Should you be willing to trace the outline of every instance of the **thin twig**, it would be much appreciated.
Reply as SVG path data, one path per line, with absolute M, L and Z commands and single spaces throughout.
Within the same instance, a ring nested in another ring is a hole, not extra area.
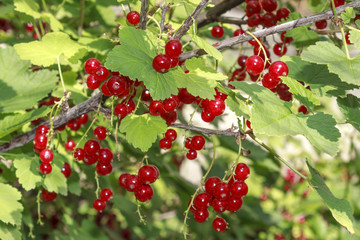
M 148 0 L 142 0 L 141 9 L 140 18 L 140 22 L 139 26 L 141 30 L 142 29 L 145 30 L 146 28 L 147 15 L 148 5 Z
M 81 0 L 80 7 L 80 17 L 79 19 L 78 34 L 80 38 L 82 36 L 82 32 L 84 23 L 84 16 L 85 4 L 85 0 Z
M 163 32 L 165 29 L 165 19 L 166 13 L 170 8 L 170 4 L 166 4 L 166 6 L 164 3 L 164 5 L 160 7 L 162 11 L 162 15 L 160 24 L 161 28 L 161 32 Z
M 225 136 L 236 137 L 240 134 L 239 133 L 238 131 L 232 132 L 234 131 L 224 130 L 216 130 L 204 128 L 199 127 L 191 125 L 175 123 L 170 125 L 172 127 L 184 129 L 190 130 L 202 133 L 208 135 L 220 135 Z
M 239 27 L 244 24 L 247 24 L 247 21 L 239 18 L 234 18 L 224 17 L 220 17 L 216 20 L 219 22 L 224 23 L 234 24 L 239 26 Z

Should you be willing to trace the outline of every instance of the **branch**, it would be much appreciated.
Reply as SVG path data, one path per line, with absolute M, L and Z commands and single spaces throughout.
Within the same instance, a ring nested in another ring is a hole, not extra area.
M 224 23 L 228 23 L 238 25 L 239 27 L 244 24 L 247 24 L 247 21 L 242 19 L 236 18 L 222 17 L 220 17 L 216 20 L 219 22 Z
M 231 9 L 235 7 L 244 2 L 244 0 L 225 0 L 212 8 L 211 8 L 206 12 L 198 16 L 200 17 L 197 18 L 198 24 L 198 28 L 200 28 L 212 22 L 217 21 L 218 21 L 219 16 Z
M 162 15 L 160 24 L 161 30 L 161 32 L 163 32 L 165 28 L 165 25 L 164 27 L 166 13 L 170 8 L 170 4 L 166 4 L 166 5 L 160 7 L 162 11 Z
M 329 19 L 333 18 L 333 14 L 332 10 L 330 10 L 325 12 L 308 17 L 306 17 L 292 21 L 288 22 L 275 26 L 254 32 L 253 35 L 258 38 L 264 37 L 270 35 L 280 32 L 286 31 L 298 27 L 310 24 L 320 20 Z M 230 38 L 220 41 L 213 45 L 216 49 L 221 50 L 228 48 L 237 44 L 245 42 L 251 40 L 252 38 L 249 34 L 244 34 L 237 37 Z M 206 54 L 206 52 L 202 49 L 196 49 L 188 52 L 186 52 L 180 55 L 179 61 L 181 61 Z M 360 7 L 360 0 L 341 6 L 336 8 L 336 12 L 339 13 L 344 11 L 346 7 L 352 7 L 350 8 Z
M 216 130 L 204 128 L 198 127 L 192 125 L 188 125 L 184 124 L 175 123 L 170 125 L 172 127 L 184 129 L 190 130 L 202 133 L 208 135 L 218 135 L 234 137 L 238 137 L 241 132 L 237 131 L 225 130 Z
M 102 93 L 98 93 L 98 94 L 94 96 L 86 101 L 79 104 L 65 112 L 62 113 L 55 117 L 54 124 L 55 129 L 65 124 L 69 121 L 93 110 L 97 110 L 98 106 L 101 102 L 102 98 Z M 28 132 L 25 133 L 14 138 L 8 143 L 0 145 L 0 152 L 6 152 L 13 149 L 24 145 L 32 140 L 35 136 L 36 127 Z M 104 112 L 109 112 L 104 108 L 99 109 Z M 47 121 L 43 124 L 50 126 L 49 121 Z
M 139 26 L 141 30 L 142 29 L 145 30 L 146 28 L 147 15 L 148 5 L 148 0 L 142 0 L 141 9 L 140 18 L 140 22 Z
M 209 0 L 201 0 L 200 4 L 198 5 L 190 16 L 185 20 L 183 24 L 178 30 L 172 38 L 177 40 L 181 39 L 182 36 L 186 34 L 186 32 L 191 28 L 189 27 L 193 24 L 194 18 L 195 20 L 200 13 L 205 7 L 208 3 Z

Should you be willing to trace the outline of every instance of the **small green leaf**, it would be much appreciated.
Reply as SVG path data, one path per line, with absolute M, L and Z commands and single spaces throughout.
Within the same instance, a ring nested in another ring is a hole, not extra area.
M 63 30 L 64 28 L 60 21 L 59 21 L 50 13 L 42 13 L 41 15 L 41 19 L 42 19 L 49 23 L 51 29 L 56 32 L 59 31 Z
M 79 39 L 79 43 L 80 43 L 87 46 L 89 51 L 103 55 L 104 55 L 109 51 L 115 46 L 115 43 L 111 42 L 109 39 L 105 38 L 95 38 L 83 37 Z
M 221 52 L 217 50 L 217 49 L 207 42 L 202 38 L 195 35 L 193 35 L 191 40 L 200 48 L 204 50 L 208 55 L 214 57 L 216 60 L 221 61 L 222 61 L 223 57 Z
M 31 65 L 29 61 L 22 61 L 12 47 L 6 47 L 4 48 L 0 48 L 0 112 L 13 112 L 19 110 L 24 110 L 35 106 L 39 100 L 47 96 L 56 86 L 57 77 L 56 72 L 47 70 L 42 70 L 34 72 L 29 71 L 28 69 Z
M 350 42 L 354 44 L 357 49 L 360 49 L 360 30 L 356 29 L 350 29 L 349 34 L 349 38 Z
M 353 9 L 354 8 L 346 7 L 345 11 L 340 14 L 341 18 L 345 24 L 349 24 L 351 21 L 351 20 L 355 18 L 355 13 Z
M 0 239 L 5 240 L 17 240 L 22 239 L 21 236 L 20 227 L 16 226 L 13 226 L 0 222 Z
M 69 178 L 67 179 L 69 192 L 75 195 L 80 196 L 82 190 L 80 184 L 80 179 L 79 174 L 73 171 Z
M 357 27 L 360 27 L 360 20 L 356 20 L 355 23 Z
M 329 3 L 328 1 L 318 0 L 309 0 L 308 3 L 308 8 L 312 11 L 316 13 L 320 13 L 324 11 L 328 6 L 329 9 Z
M 353 210 L 349 202 L 345 199 L 340 199 L 335 197 L 325 183 L 316 169 L 313 168 L 307 160 L 307 165 L 310 171 L 311 177 L 308 181 L 310 185 L 318 194 L 328 207 L 330 210 L 334 218 L 351 233 L 354 234 L 353 217 Z
M 86 50 L 86 48 L 74 41 L 66 34 L 61 32 L 51 32 L 53 33 L 48 33 L 43 37 L 41 41 L 34 41 L 27 43 L 14 44 L 14 48 L 22 59 L 26 60 L 30 60 L 33 64 L 38 65 L 42 65 L 47 67 L 53 64 L 57 63 L 57 59 L 63 56 L 66 60 L 70 61 L 78 52 L 82 52 Z
M 135 147 L 140 149 L 141 151 L 146 152 L 152 145 L 156 141 L 158 134 L 162 134 L 165 133 L 167 128 L 166 121 L 159 116 L 153 116 L 149 114 L 137 115 L 132 114 L 127 116 L 121 121 L 120 128 L 120 132 L 125 133 L 126 135 L 126 140 Z
M 360 72 L 360 55 L 356 55 L 354 58 L 348 59 L 346 55 L 342 50 L 337 47 L 332 43 L 328 42 L 317 42 L 316 45 L 308 47 L 302 54 L 301 57 L 304 60 L 315 63 L 320 64 L 327 64 L 329 71 L 338 75 L 342 81 L 347 82 L 345 83 L 360 85 L 360 78 L 359 80 Z
M 40 175 L 39 169 L 39 161 L 34 159 L 33 158 L 24 156 L 25 157 L 18 158 L 14 161 L 14 165 L 16 169 L 16 175 L 19 181 L 19 182 L 26 191 L 28 191 L 35 188 L 38 184 L 40 184 L 42 179 Z
M 56 165 L 57 164 L 52 164 L 52 170 L 50 174 L 46 175 L 45 179 L 43 184 L 47 191 L 59 193 L 65 196 L 67 196 L 67 190 L 68 192 L 67 185 L 67 180 L 63 173 L 61 172 L 61 168 Z M 55 155 L 53 161 L 56 162 L 58 156 Z
M 23 125 L 31 121 L 45 116 L 50 112 L 50 108 L 44 107 L 29 112 L 21 113 L 16 113 L 15 115 L 11 115 L 7 116 L 0 120 L 0 138 L 1 138 L 18 129 Z
M 355 96 L 351 94 L 349 94 L 344 98 L 338 97 L 337 102 L 341 111 L 346 117 L 348 122 L 352 124 L 359 132 L 360 130 L 360 99 Z
M 14 0 L 14 4 L 15 8 L 16 11 L 24 13 L 35 18 L 36 19 L 40 18 L 41 14 L 40 13 L 39 14 L 40 10 L 39 6 L 36 1 L 30 0 Z
M 235 93 L 234 95 L 229 95 L 225 101 L 226 105 L 239 117 L 240 117 L 244 116 L 246 119 L 250 119 L 250 111 L 249 107 L 245 102 L 246 99 L 242 97 L 239 93 Z
M 21 212 L 23 211 L 23 207 L 21 203 L 17 201 L 21 200 L 21 193 L 15 188 L 7 184 L 0 183 L 0 209 L 1 207 L 0 216 L 0 220 L 6 224 L 11 223 L 9 224 L 17 225 L 21 224 L 21 216 L 22 218 Z
M 289 77 L 281 77 L 282 81 L 289 87 L 289 90 L 292 94 L 293 92 L 294 97 L 297 99 L 306 106 L 309 107 L 311 107 L 315 105 L 320 105 L 320 102 L 312 92 L 304 87 L 303 85 L 296 80 L 293 79 Z

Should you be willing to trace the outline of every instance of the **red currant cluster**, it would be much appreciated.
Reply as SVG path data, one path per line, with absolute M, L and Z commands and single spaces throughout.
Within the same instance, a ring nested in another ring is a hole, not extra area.
M 153 68 L 158 72 L 162 73 L 166 72 L 171 68 L 173 68 L 177 66 L 179 62 L 179 56 L 181 55 L 182 51 L 182 45 L 180 41 L 176 40 L 171 40 L 166 43 L 165 48 L 165 56 L 164 54 L 160 54 L 154 57 L 153 62 Z
M 199 101 L 199 107 L 203 109 L 202 114 L 201 112 L 201 117 L 204 122 L 211 122 L 216 118 L 214 117 L 218 116 L 222 115 L 225 110 L 226 106 L 224 101 L 226 100 L 227 96 L 226 94 L 220 92 L 216 89 L 215 99 L 214 100 L 204 99 L 201 101 Z
M 35 28 L 33 24 L 34 23 L 28 22 L 25 27 L 27 33 L 29 34 L 33 34 L 33 39 L 38 39 L 37 33 L 35 32 Z M 42 28 L 45 29 L 45 34 L 46 32 L 47 34 L 48 30 L 44 28 L 46 28 L 46 23 L 44 22 L 42 22 Z M 39 29 L 40 29 L 39 25 L 38 28 Z
M 175 122 L 177 118 L 177 114 L 176 110 L 180 105 L 180 101 L 179 97 L 175 95 L 171 95 L 170 97 L 162 101 L 154 101 L 152 100 L 149 105 L 149 111 L 151 115 L 155 116 L 159 116 L 159 115 L 165 120 L 166 120 L 167 125 L 171 125 L 170 124 Z
M 89 58 L 85 63 L 84 68 L 86 72 L 86 73 L 90 74 L 87 79 L 87 85 L 89 89 L 94 90 L 98 88 L 101 84 L 101 82 L 106 80 L 109 75 L 109 71 L 106 67 L 102 66 L 99 60 L 94 58 Z
M 112 190 L 108 188 L 103 188 L 100 194 L 100 198 L 99 199 L 95 199 L 93 203 L 93 208 L 98 211 L 100 211 L 104 210 L 106 206 L 106 202 L 107 202 L 112 199 L 113 195 L 113 194 Z
M 197 151 L 203 149 L 204 146 L 206 141 L 204 137 L 200 135 L 194 135 L 196 136 L 186 138 L 185 141 L 185 148 L 189 149 L 189 150 L 186 155 L 186 157 L 190 160 L 194 160 L 197 156 Z
M 88 118 L 87 114 L 83 114 L 78 118 L 73 119 L 68 122 L 63 126 L 56 129 L 58 130 L 62 130 L 66 127 L 65 126 L 69 128 L 69 129 L 73 131 L 77 131 L 82 127 L 88 122 Z
M 159 177 L 159 171 L 157 167 L 153 165 L 143 165 L 139 170 L 137 175 L 133 174 L 125 173 L 121 174 L 119 178 L 119 185 L 123 188 L 130 192 L 134 192 L 134 194 L 137 200 L 143 202 L 150 201 L 153 196 L 153 189 L 150 184 L 155 182 Z
M 176 140 L 177 136 L 177 132 L 173 129 L 168 129 L 165 134 L 165 137 L 159 141 L 159 147 L 162 149 L 166 150 L 171 148 L 172 146 L 172 142 Z
M 40 168 L 40 172 L 45 175 L 51 173 L 52 169 L 52 165 L 50 163 L 53 159 L 54 155 L 52 151 L 50 149 L 46 149 L 48 140 L 47 133 L 48 135 L 49 128 L 45 125 L 41 125 L 37 127 L 35 135 L 33 142 L 34 146 L 34 151 L 39 154 L 40 159 L 41 161 Z
M 189 201 L 189 205 L 192 204 L 190 210 L 193 214 L 195 221 L 200 223 L 205 221 L 209 218 L 209 213 L 208 209 L 211 205 L 213 209 L 216 213 L 221 213 L 226 211 L 235 212 L 241 208 L 243 202 L 242 198 L 248 193 L 248 188 L 245 182 L 244 182 L 248 177 L 250 173 L 250 170 L 247 165 L 243 163 L 238 163 L 235 169 L 234 175 L 229 178 L 226 182 L 217 177 L 211 177 L 206 180 L 205 185 L 205 192 L 200 193 L 195 196 L 194 199 Z M 226 221 L 222 218 L 214 218 L 213 227 L 216 231 L 221 232 L 226 229 L 227 225 Z

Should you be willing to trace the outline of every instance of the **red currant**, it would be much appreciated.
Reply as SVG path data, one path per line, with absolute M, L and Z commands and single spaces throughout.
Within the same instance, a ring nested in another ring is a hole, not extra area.
M 112 76 L 107 82 L 106 86 L 109 91 L 112 95 L 117 95 L 121 94 L 126 91 L 127 87 L 128 89 L 128 84 L 125 78 L 118 76 Z
M 269 12 L 265 14 L 262 17 L 262 21 L 264 26 L 267 27 L 271 27 L 276 25 L 277 21 L 277 17 L 273 13 L 269 13 Z
M 248 187 L 246 183 L 242 181 L 236 181 L 231 185 L 230 190 L 231 196 L 233 196 L 235 198 L 240 198 L 244 196 L 248 193 Z
M 193 160 L 197 157 L 197 153 L 196 150 L 192 150 L 190 149 L 186 155 L 186 156 L 189 160 Z
M 261 25 L 262 19 L 262 18 L 260 14 L 258 13 L 256 13 L 252 15 L 248 18 L 247 23 L 247 25 L 250 27 L 255 27 L 259 25 L 260 23 Z
M 270 73 L 266 73 L 263 78 L 262 81 L 262 83 L 265 88 L 272 89 L 276 87 L 277 85 L 281 80 L 278 76 L 271 75 Z
M 83 124 L 82 125 L 87 123 L 88 122 L 88 118 L 87 114 L 84 114 L 82 115 L 77 119 L 79 124 Z
M 204 122 L 212 122 L 215 118 L 215 117 L 211 112 L 207 111 L 204 110 L 201 114 L 201 117 Z
M 79 161 L 83 160 L 85 156 L 85 152 L 84 149 L 80 148 L 76 148 L 76 149 L 73 155 L 75 159 Z
M 103 148 L 99 150 L 98 155 L 98 162 L 101 164 L 105 165 L 110 164 L 113 158 L 113 154 L 109 148 Z
M 180 100 L 181 101 L 186 104 L 190 104 L 194 102 L 195 101 L 195 97 L 189 93 L 186 89 L 187 88 L 183 88 L 179 90 L 178 97 Z
M 245 31 L 241 29 L 236 29 L 238 30 L 234 31 L 233 36 L 234 37 L 240 36 L 241 35 L 245 33 Z
M 177 132 L 173 129 L 168 129 L 165 134 L 165 138 L 171 140 L 169 141 L 174 141 L 177 137 Z
M 138 187 L 134 193 L 137 200 L 141 202 L 145 202 L 149 200 L 153 197 L 153 188 L 149 185 L 140 185 L 142 186 Z
M 170 68 L 174 68 L 178 65 L 179 61 L 179 58 L 174 58 L 170 57 Z
M 128 113 L 128 109 L 126 105 L 127 104 L 119 103 L 121 104 L 117 104 L 114 109 L 114 114 L 120 118 L 121 119 L 122 119 L 126 116 L 127 116 L 129 112 Z
M 301 105 L 298 109 L 299 114 L 300 112 L 304 114 L 305 115 L 306 114 L 308 110 L 307 109 L 304 105 Z
M 87 141 L 84 146 L 85 153 L 89 154 L 90 155 L 94 155 L 98 153 L 100 149 L 100 145 L 98 141 L 91 139 Z
M 239 209 L 241 208 L 242 204 L 243 203 L 242 198 L 229 197 L 229 199 L 227 199 L 227 210 L 230 211 L 235 212 Z
M 227 223 L 223 218 L 219 217 L 218 217 L 214 219 L 212 223 L 213 229 L 218 232 L 222 232 L 226 230 L 227 224 Z
M 102 126 L 99 126 L 95 128 L 94 132 L 94 136 L 99 140 L 104 140 L 106 138 L 107 134 L 107 130 L 106 128 Z
M 220 116 L 224 111 L 226 106 L 225 105 L 224 101 L 221 99 L 217 99 L 213 100 L 210 100 L 208 104 L 206 109 L 204 110 L 211 113 L 211 115 L 216 116 Z
M 200 223 L 201 223 L 207 220 L 209 216 L 209 211 L 206 209 L 197 209 L 194 213 L 194 217 L 195 221 L 199 222 Z
M 317 29 L 325 29 L 327 26 L 327 21 L 325 20 L 322 20 L 315 22 L 315 25 Z
M 224 200 L 230 195 L 229 190 L 229 186 L 228 184 L 223 182 L 220 182 L 216 184 L 213 190 L 213 196 L 218 199 L 220 200 Z
M 158 72 L 163 73 L 168 71 L 170 67 L 171 63 L 170 57 L 169 56 L 160 54 L 161 55 L 157 55 L 153 60 L 153 68 Z
M 43 161 L 40 165 L 40 172 L 45 175 L 50 174 L 52 170 L 52 167 L 50 163 L 45 163 Z
M 251 126 L 251 122 L 248 120 L 246 120 L 246 126 L 251 130 L 252 130 Z
M 247 179 L 249 174 L 250 174 L 250 170 L 248 166 L 244 163 L 240 163 L 236 166 L 234 178 L 237 180 L 241 180 L 243 181 Z
M 41 134 L 46 135 L 48 133 L 49 129 L 49 127 L 45 125 L 41 125 L 37 127 L 36 130 L 35 135 L 39 135 Z
M 31 33 L 32 32 L 34 31 L 34 27 L 32 23 L 30 22 L 29 21 L 26 25 L 26 31 Z
M 112 199 L 113 195 L 113 194 L 112 190 L 108 188 L 105 188 L 101 190 L 100 197 L 101 200 L 106 202 Z
M 161 116 L 165 121 L 166 119 L 166 124 L 169 125 L 175 122 L 177 118 L 177 114 L 176 111 L 172 111 L 174 112 L 168 112 L 170 113 L 164 112 L 162 113 Z
M 41 151 L 39 157 L 40 155 L 40 160 L 44 163 L 50 163 L 53 159 L 54 156 L 52 151 L 48 149 L 45 149 Z
M 245 68 L 245 63 L 248 57 L 249 56 L 241 55 L 243 56 L 239 56 L 239 59 L 238 57 L 237 61 L 240 67 L 241 66 L 243 68 Z
M 219 26 L 220 25 L 217 25 L 213 26 L 213 27 L 211 31 L 211 35 L 215 38 L 222 38 L 224 34 L 224 30 L 223 27 Z
M 341 6 L 345 4 L 345 0 L 334 0 L 335 7 Z M 330 6 L 332 9 L 332 1 L 330 1 Z
M 131 175 L 127 177 L 125 182 L 126 186 L 126 189 L 131 192 L 135 192 L 141 185 L 141 182 L 137 175 Z
M 245 65 L 247 72 L 253 75 L 255 75 L 259 74 L 263 71 L 264 67 L 264 61 L 261 57 L 254 55 L 255 56 L 250 56 L 246 61 Z
M 69 139 L 65 144 L 65 150 L 69 152 L 72 152 L 75 146 L 76 145 L 74 140 Z
M 175 110 L 178 104 L 177 103 L 174 99 L 173 99 L 167 98 L 169 99 L 165 99 L 163 102 L 163 106 L 165 111 L 167 112 L 171 112 Z
M 207 209 L 209 207 L 212 200 L 212 199 L 211 195 L 205 192 L 198 194 L 194 199 L 193 204 L 194 204 L 196 209 Z
M 101 91 L 104 95 L 108 97 L 112 96 L 111 92 L 109 91 L 107 87 L 107 82 L 109 81 L 105 81 L 101 86 Z
M 290 10 L 287 8 L 279 8 L 276 13 L 277 20 L 280 21 L 283 19 L 287 20 L 286 19 L 289 15 L 290 14 Z
M 61 171 L 64 175 L 66 178 L 70 177 L 70 176 L 72 172 L 71 165 L 70 167 L 69 163 L 65 162 L 63 167 L 62 167 Z
M 42 134 L 40 134 L 35 136 L 33 141 L 34 147 L 35 148 L 41 150 L 45 149 L 47 144 L 47 139 L 46 135 Z
M 57 193 L 55 192 L 49 192 L 45 189 L 42 189 L 42 190 L 41 194 L 44 201 L 54 201 L 56 199 L 57 195 Z
M 191 149 L 194 150 L 200 150 L 204 147 L 205 143 L 205 139 L 204 137 L 200 135 L 197 135 L 193 137 L 191 143 Z
M 95 74 L 96 70 L 101 66 L 101 64 L 99 60 L 95 58 L 92 58 L 88 59 L 85 63 L 84 68 L 86 73 L 91 74 Z
M 180 41 L 176 40 L 171 40 L 167 42 L 165 46 L 165 50 L 166 54 L 172 58 L 177 58 L 181 55 L 182 51 L 182 45 Z
M 109 72 L 107 68 L 103 66 L 101 66 L 97 68 L 94 74 L 93 74 L 95 79 L 99 81 L 105 81 L 109 75 Z
M 215 187 L 217 183 L 221 182 L 221 179 L 219 177 L 213 176 L 215 177 L 211 177 L 206 180 L 205 185 L 205 190 L 208 194 L 212 195 L 213 193 L 214 187 Z
M 93 208 L 98 211 L 100 211 L 104 210 L 106 206 L 106 202 L 100 199 L 96 199 L 93 203 Z
M 100 81 L 96 79 L 95 80 L 95 75 L 89 75 L 87 79 L 87 87 L 92 90 L 94 90 L 98 88 L 101 84 L 101 81 Z
M 275 0 L 262 0 L 260 4 L 261 4 L 263 9 L 268 12 L 274 12 L 272 11 L 276 10 L 277 6 L 277 1 Z
M 138 172 L 138 176 L 141 182 L 141 183 L 146 184 L 150 184 L 156 181 L 159 176 L 159 171 L 156 166 L 152 165 L 145 165 L 141 167 Z
M 127 178 L 131 175 L 128 173 L 124 173 L 120 175 L 119 179 L 118 183 L 119 181 L 119 186 L 125 189 L 126 189 L 126 182 Z
M 211 205 L 216 212 L 221 213 L 227 210 L 227 201 L 225 200 L 221 200 L 214 198 L 211 204 Z
M 285 31 L 281 33 L 280 37 L 282 42 L 287 44 L 293 41 L 293 38 L 291 37 L 287 37 L 284 35 L 288 32 Z
M 276 61 L 271 64 L 269 68 L 269 72 L 271 75 L 278 76 L 287 76 L 289 71 L 287 64 L 281 61 Z
M 149 110 L 150 114 L 154 116 L 158 116 L 162 114 L 164 111 L 164 107 L 162 102 L 160 101 L 152 101 L 149 106 Z
M 111 163 L 105 164 L 100 163 L 98 162 L 96 166 L 96 171 L 99 175 L 104 176 L 110 174 L 112 172 L 112 168 L 113 168 Z
M 126 17 L 129 24 L 135 25 L 139 23 L 140 21 L 140 14 L 136 11 L 130 11 L 127 15 L 127 17 Z
M 90 155 L 85 152 L 85 155 L 83 161 L 86 165 L 91 165 L 97 162 L 99 157 L 98 156 L 97 154 L 91 155 Z
M 261 11 L 261 7 L 259 3 L 259 1 L 251 1 L 247 3 L 246 8 L 246 16 L 250 17 L 251 16 L 255 14 L 259 14 Z
M 166 138 L 164 138 L 160 140 L 159 143 L 159 147 L 162 149 L 167 150 L 171 148 L 172 146 L 172 141 Z
M 283 44 L 278 44 L 278 43 L 274 45 L 273 50 L 275 54 L 275 55 L 280 56 L 281 56 L 285 55 L 287 51 L 287 47 Z

